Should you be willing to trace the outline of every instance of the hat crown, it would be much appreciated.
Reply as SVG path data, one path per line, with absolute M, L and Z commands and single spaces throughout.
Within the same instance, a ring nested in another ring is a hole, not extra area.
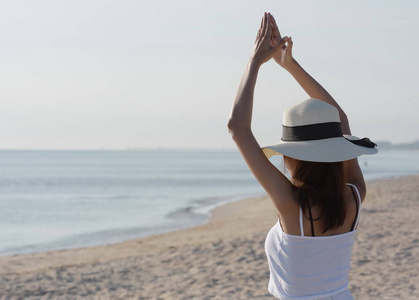
M 283 126 L 300 126 L 323 123 L 336 122 L 340 122 L 339 113 L 337 109 L 333 106 L 323 101 L 311 98 L 288 109 L 284 112 L 283 119 Z

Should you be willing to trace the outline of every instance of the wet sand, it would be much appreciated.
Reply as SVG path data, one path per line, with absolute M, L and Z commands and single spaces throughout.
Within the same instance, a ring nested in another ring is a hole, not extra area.
M 72 250 L 55 251 L 4 257 L 0 257 L 0 299 L 275 299 L 267 291 L 269 273 L 264 248 L 265 236 L 277 220 L 276 211 L 268 198 L 242 200 L 219 207 L 213 211 L 213 216 L 207 224 L 188 229 L 111 245 Z M 367 183 L 368 195 L 362 209 L 360 223 L 353 252 L 350 287 L 355 299 L 419 299 L 419 176 L 410 176 L 397 179 L 380 180 Z

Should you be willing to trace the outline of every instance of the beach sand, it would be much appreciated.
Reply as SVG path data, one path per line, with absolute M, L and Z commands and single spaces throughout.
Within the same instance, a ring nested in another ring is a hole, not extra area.
M 264 248 L 265 236 L 277 220 L 276 211 L 268 198 L 242 200 L 216 208 L 210 221 L 205 225 L 183 230 L 111 245 L 72 250 L 56 251 L 4 257 L 0 257 L 0 299 L 276 299 L 267 292 L 269 273 Z M 368 195 L 362 209 L 360 223 L 353 252 L 350 287 L 355 299 L 419 299 L 419 176 L 410 176 L 397 179 L 380 180 L 367 183 Z

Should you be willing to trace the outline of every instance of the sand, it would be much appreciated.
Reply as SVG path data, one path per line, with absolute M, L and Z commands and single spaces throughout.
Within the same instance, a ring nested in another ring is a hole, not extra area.
M 264 248 L 264 241 L 267 233 L 277 220 L 275 209 L 268 198 L 246 199 L 214 209 L 212 219 L 205 225 L 166 234 L 105 246 L 4 257 L 0 257 L 0 299 L 275 299 L 266 291 L 269 273 Z M 400 178 L 369 182 L 367 199 L 362 209 L 360 223 L 354 248 L 350 278 L 350 287 L 355 299 L 419 299 L 419 196 L 419 175 Z

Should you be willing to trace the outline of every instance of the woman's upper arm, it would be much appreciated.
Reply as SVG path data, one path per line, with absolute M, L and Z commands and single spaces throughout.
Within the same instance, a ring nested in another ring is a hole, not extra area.
M 366 194 L 366 186 L 364 178 L 360 167 L 357 158 L 350 160 L 344 162 L 345 166 L 346 178 L 348 182 L 354 184 L 358 189 L 360 193 L 361 198 L 362 202 L 365 198 Z
M 234 131 L 230 129 L 231 134 L 232 132 L 233 139 L 251 171 L 270 197 L 279 211 L 287 210 L 287 207 L 292 203 L 293 187 L 292 183 L 270 162 L 263 152 L 250 129 L 235 129 Z

